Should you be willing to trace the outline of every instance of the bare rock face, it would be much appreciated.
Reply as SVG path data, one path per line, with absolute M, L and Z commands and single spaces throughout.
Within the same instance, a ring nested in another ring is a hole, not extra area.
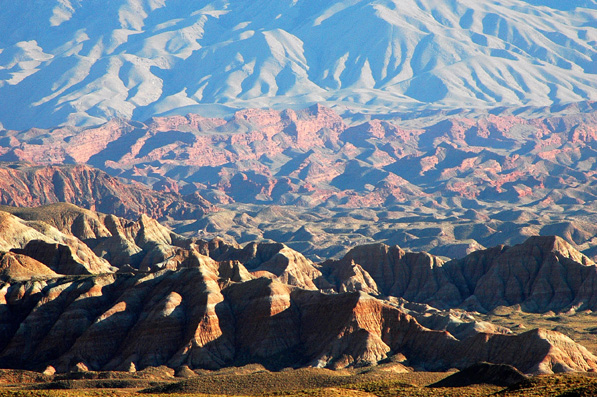
M 460 260 L 448 263 L 443 267 L 458 288 L 463 298 L 475 301 L 488 311 L 500 305 L 522 304 L 525 310 L 540 312 L 551 310 L 560 311 L 573 306 L 591 308 L 595 307 L 596 302 L 591 291 L 597 277 L 597 268 L 593 262 L 559 237 L 531 237 L 525 243 L 512 247 L 500 247 L 476 252 Z
M 39 221 L 25 221 L 13 215 L 0 211 L 0 230 L 6 230 L 0 238 L 0 245 L 3 250 L 11 250 L 18 254 L 28 256 L 44 264 L 57 273 L 66 274 L 93 274 L 110 272 L 116 270 L 107 261 L 96 256 L 91 249 L 80 240 L 71 235 L 63 233 L 49 224 Z
M 14 253 L 25 255 L 45 264 L 57 273 L 71 275 L 94 274 L 111 272 L 114 270 L 107 261 L 97 257 L 89 248 L 81 244 L 77 250 L 70 246 L 57 243 L 51 243 L 41 240 L 32 240 L 22 249 L 13 249 Z
M 206 118 L 199 115 L 156 117 L 141 123 L 117 119 L 95 127 L 58 128 L 51 130 L 1 131 L 0 159 L 12 162 L 0 164 L 0 203 L 22 206 L 40 205 L 65 200 L 91 209 L 135 219 L 141 214 L 180 226 L 179 232 L 203 232 L 207 239 L 223 235 L 246 242 L 267 234 L 314 260 L 336 256 L 349 241 L 363 244 L 378 241 L 412 251 L 423 251 L 458 259 L 475 250 L 502 244 L 516 245 L 532 235 L 560 235 L 576 248 L 593 256 L 597 228 L 589 220 L 595 205 L 593 161 L 596 157 L 597 102 L 589 102 L 561 107 L 562 116 L 553 116 L 553 109 L 503 109 L 503 113 L 468 118 L 465 111 L 443 118 L 436 115 L 422 123 L 399 118 L 398 113 L 383 117 L 347 115 L 344 120 L 332 110 L 319 105 L 297 110 L 242 109 L 227 119 Z M 271 203 L 296 214 L 297 225 L 286 217 L 251 219 L 262 210 L 267 211 Z M 223 220 L 213 206 L 222 203 L 244 210 L 248 203 L 255 212 Z M 333 223 L 345 215 L 355 227 L 335 228 Z M 374 213 L 362 219 L 362 209 Z M 320 207 L 330 211 L 320 218 Z M 133 184 L 127 186 L 114 175 Z M 376 222 L 385 217 L 393 222 Z M 521 111 L 522 117 L 508 114 Z M 417 212 L 426 207 L 430 213 Z M 73 162 L 77 165 L 54 166 Z
M 354 248 L 341 260 L 315 264 L 283 244 L 251 243 L 243 247 L 217 240 L 209 241 L 182 238 L 145 215 L 134 221 L 79 209 L 69 204 L 56 204 L 44 208 L 15 210 L 18 216 L 0 210 L 0 339 L 0 366 L 39 370 L 53 367 L 57 372 L 99 370 L 140 370 L 152 366 L 214 369 L 257 362 L 270 369 L 300 366 L 337 368 L 372 365 L 398 354 L 406 365 L 425 370 L 464 368 L 481 361 L 512 365 L 526 373 L 542 373 L 597 370 L 597 358 L 569 338 L 555 331 L 533 330 L 517 335 L 488 323 L 465 321 L 465 311 L 442 312 L 427 305 L 466 306 L 474 302 L 485 310 L 503 302 L 544 310 L 571 306 L 593 308 L 595 264 L 559 238 L 537 237 L 515 247 L 502 246 L 473 253 L 463 259 L 447 262 L 426 253 L 407 253 L 398 247 L 379 244 Z
M 4 251 L 8 251 L 14 248 L 23 248 L 30 240 L 39 239 L 46 239 L 46 236 L 32 227 L 21 219 L 6 212 L 0 210 L 0 250 Z
M 418 305 L 404 300 L 399 307 L 415 318 L 421 325 L 427 328 L 440 331 L 446 331 L 459 340 L 463 340 L 481 333 L 490 334 L 514 334 L 510 329 L 484 321 L 479 321 L 473 318 L 466 312 L 449 310 L 447 311 L 440 311 L 427 305 Z M 433 310 L 423 310 L 414 306 L 424 306 Z
M 38 260 L 61 274 L 88 274 L 105 273 L 115 271 L 117 267 L 128 266 L 145 271 L 153 271 L 163 269 L 176 269 L 182 267 L 197 267 L 202 263 L 208 263 L 213 268 L 217 266 L 213 260 L 199 253 L 192 241 L 182 238 L 146 215 L 142 215 L 134 222 L 111 215 L 106 215 L 83 209 L 67 203 L 58 203 L 43 207 L 32 208 L 1 207 L 22 218 L 2 212 L 4 227 L 13 231 L 3 235 L 5 249 L 10 249 Z
M 321 271 L 316 268 L 313 263 L 298 252 L 289 248 L 286 245 L 277 243 L 249 243 L 243 249 L 237 248 L 229 247 L 222 253 L 213 250 L 208 254 L 217 261 L 233 260 L 240 261 L 255 277 L 265 277 L 275 279 L 286 284 L 297 286 L 308 289 L 315 289 L 329 286 L 328 282 L 324 280 Z
M 568 337 L 558 332 L 540 329 L 536 329 L 514 336 L 495 334 L 480 334 L 463 342 L 468 345 L 468 349 L 461 360 L 455 360 L 460 366 L 462 362 L 474 357 L 479 361 L 485 361 L 502 364 L 510 364 L 525 373 L 535 374 L 579 371 L 583 372 L 594 371 L 596 357 L 585 348 L 575 343 Z
M 46 278 L 59 276 L 53 271 L 47 266 L 40 262 L 28 256 L 10 252 L 0 253 L 0 279 L 9 282 L 22 281 L 37 277 Z
M 488 311 L 498 306 L 523 305 L 525 310 L 534 312 L 559 311 L 573 307 L 577 308 L 592 309 L 597 305 L 593 287 L 597 281 L 597 267 L 594 262 L 579 252 L 561 238 L 552 236 L 540 236 L 530 238 L 522 244 L 511 247 L 501 246 L 474 252 L 461 259 L 444 263 L 440 258 L 424 253 L 408 253 L 395 246 L 391 247 L 381 244 L 368 245 L 356 247 L 350 251 L 339 261 L 327 261 L 322 264 L 325 268 L 339 268 L 353 262 L 361 266 L 374 280 L 383 294 L 402 298 L 415 302 L 427 303 L 440 308 L 465 307 L 480 311 Z
M 323 265 L 319 268 L 324 274 L 327 281 L 330 282 L 333 289 L 338 292 L 343 292 L 362 291 L 374 295 L 379 295 L 379 292 L 377 284 L 370 274 L 353 261 L 341 261 L 330 266 Z
M 295 288 L 266 278 L 260 278 L 253 281 L 236 285 L 232 285 L 223 291 L 230 305 L 233 314 L 239 326 L 234 334 L 237 345 L 237 358 L 242 362 L 253 362 L 256 358 L 270 365 L 284 366 L 300 359 L 301 333 L 301 325 L 299 308 L 292 304 L 291 293 Z
M 90 239 L 106 237 L 110 235 L 102 221 L 102 216 L 94 211 L 87 210 L 72 204 L 64 203 L 56 203 L 40 207 L 22 207 L 0 206 L 0 210 L 10 213 L 25 221 L 41 221 L 57 229 L 61 232 L 67 234 L 71 234 L 82 241 Z
M 552 331 L 531 331 L 518 336 L 481 333 L 463 340 L 456 339 L 449 332 L 429 330 L 398 308 L 361 292 L 330 294 L 302 289 L 265 278 L 230 284 L 221 290 L 215 273 L 205 267 L 153 273 L 146 276 L 112 275 L 71 282 L 59 281 L 41 281 L 33 288 L 23 290 L 24 284 L 5 284 L 1 291 L 5 309 L 0 310 L 0 331 L 4 337 L 0 346 L 0 365 L 36 369 L 50 365 L 58 371 L 71 371 L 84 366 L 90 370 L 128 370 L 133 366 L 138 369 L 166 364 L 171 367 L 214 368 L 253 362 L 275 369 L 299 364 L 336 368 L 373 364 L 400 352 L 413 367 L 430 370 L 444 370 L 452 367 L 463 368 L 482 360 L 513 365 L 527 373 L 597 370 L 597 358 L 568 338 Z
M 360 265 L 374 280 L 383 294 L 392 296 L 401 297 L 412 301 L 442 305 L 458 299 L 458 292 L 446 278 L 441 268 L 444 262 L 441 258 L 425 253 L 408 253 L 396 246 L 388 246 L 384 244 L 372 244 L 352 248 L 339 262 L 327 261 L 322 265 L 327 267 L 346 266 L 347 263 L 354 263 Z
M 179 219 L 193 219 L 216 209 L 196 193 L 193 202 L 186 201 L 177 192 L 159 192 L 140 185 L 128 185 L 102 171 L 86 165 L 35 166 L 25 163 L 19 163 L 15 166 L 7 167 L 0 164 L 0 205 L 27 207 L 37 206 L 60 202 L 67 202 L 93 210 L 129 218 L 136 218 L 142 214 L 147 214 L 153 218 L 173 217 Z

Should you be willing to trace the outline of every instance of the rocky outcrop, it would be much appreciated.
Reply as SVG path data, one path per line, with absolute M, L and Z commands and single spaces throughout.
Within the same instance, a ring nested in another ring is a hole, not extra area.
M 78 274 L 110 272 L 124 266 L 143 271 L 154 271 L 162 269 L 177 269 L 181 267 L 197 267 L 202 263 L 207 263 L 212 267 L 218 267 L 213 260 L 200 254 L 191 240 L 182 238 L 149 217 L 141 215 L 137 221 L 130 221 L 111 215 L 106 215 L 87 210 L 65 203 L 57 203 L 45 207 L 31 208 L 1 207 L 19 216 L 20 218 L 1 211 L 5 226 L 13 232 L 4 234 L 4 248 L 33 258 L 45 264 L 60 274 Z
M 27 207 L 37 206 L 60 202 L 68 202 L 92 210 L 129 218 L 135 218 L 144 213 L 153 218 L 195 219 L 216 208 L 196 193 L 193 200 L 187 201 L 177 192 L 159 192 L 139 184 L 135 185 L 126 184 L 104 172 L 86 165 L 36 166 L 26 163 L 8 165 L 0 163 L 0 205 Z
M 354 248 L 341 260 L 315 264 L 282 243 L 251 243 L 243 247 L 218 240 L 207 241 L 183 238 L 143 214 L 136 222 L 83 209 L 65 203 L 32 209 L 11 209 L 15 214 L 0 212 L 0 367 L 59 371 L 114 370 L 127 371 L 162 365 L 175 369 L 183 367 L 213 369 L 256 362 L 272 369 L 302 366 L 341 368 L 375 364 L 398 356 L 403 365 L 432 371 L 466 367 L 481 361 L 512 365 L 526 373 L 542 373 L 597 370 L 597 358 L 569 338 L 555 331 L 533 330 L 516 335 L 507 329 L 476 320 L 462 309 L 444 312 L 425 304 L 469 307 L 474 304 L 485 310 L 505 302 L 536 310 L 576 307 L 591 308 L 595 298 L 592 287 L 595 264 L 562 240 L 554 237 L 531 238 L 523 245 L 478 251 L 461 260 L 446 262 L 426 253 L 408 253 L 395 246 L 371 245 Z M 496 279 L 505 281 L 503 290 L 495 285 Z M 569 289 L 544 287 L 565 285 Z
M 447 263 L 444 267 L 446 274 L 458 289 L 464 306 L 476 306 L 489 310 L 501 305 L 521 304 L 524 310 L 538 312 L 551 310 L 560 311 L 573 307 L 580 308 L 594 308 L 596 304 L 593 291 L 597 275 L 597 268 L 593 262 L 559 237 L 531 237 L 525 243 L 511 247 L 500 247 L 476 252 L 460 260 Z
M 317 265 L 282 243 L 251 243 L 243 247 L 217 240 L 207 241 L 185 238 L 174 233 L 149 217 L 143 215 L 135 222 L 109 215 L 103 215 L 67 204 L 56 204 L 37 209 L 4 207 L 22 218 L 0 211 L 0 226 L 4 231 L 0 237 L 0 249 L 28 256 L 41 262 L 59 274 L 105 273 L 116 270 L 113 266 L 151 272 L 163 269 L 177 270 L 181 268 L 206 266 L 214 269 L 223 266 L 244 279 L 262 276 L 306 289 L 329 289 L 338 292 L 359 291 L 403 298 L 409 301 L 426 303 L 439 308 L 462 307 L 480 311 L 488 311 L 498 306 L 522 305 L 524 310 L 541 312 L 597 307 L 597 299 L 593 291 L 597 268 L 593 262 L 559 237 L 532 237 L 522 244 L 511 247 L 502 246 L 474 252 L 462 259 L 446 262 L 430 254 L 406 252 L 398 247 L 381 244 L 364 245 L 351 249 L 341 260 L 330 260 Z
M 9 282 L 24 281 L 39 277 L 44 278 L 50 278 L 55 277 L 58 275 L 47 266 L 31 257 L 10 252 L 0 252 L 0 279 Z
M 274 243 L 249 243 L 243 249 L 229 246 L 221 252 L 222 245 L 218 245 L 215 250 L 208 251 L 208 255 L 218 261 L 238 261 L 244 265 L 255 277 L 265 277 L 278 280 L 283 283 L 308 289 L 326 288 L 330 285 L 324 278 L 320 270 L 317 269 L 312 262 L 296 251 L 291 249 L 284 244 Z
M 597 121 L 594 104 L 588 104 L 584 112 L 557 117 L 528 119 L 504 114 L 469 119 L 464 117 L 447 118 L 432 125 L 406 129 L 394 121 L 374 119 L 351 125 L 331 109 L 317 105 L 298 111 L 249 109 L 238 111 L 229 119 L 210 119 L 196 115 L 151 118 L 145 123 L 114 120 L 97 127 L 60 129 L 7 132 L 0 155 L 3 160 L 49 165 L 74 162 L 75 166 L 35 167 L 8 163 L 1 168 L 0 201 L 12 205 L 39 205 L 57 201 L 67 201 L 93 209 L 133 218 L 144 212 L 155 218 L 170 216 L 188 220 L 213 208 L 202 196 L 212 201 L 290 204 L 314 202 L 343 207 L 377 207 L 396 202 L 414 204 L 425 195 L 437 204 L 447 197 L 476 200 L 474 210 L 460 204 L 464 217 L 488 219 L 480 208 L 491 205 L 491 198 L 543 207 L 548 199 L 559 205 L 580 204 L 594 201 L 594 193 L 578 184 L 594 177 L 582 160 L 592 155 Z M 137 186 L 128 186 L 102 172 L 82 165 L 87 164 L 164 192 L 160 193 Z M 511 156 L 504 155 L 503 148 L 508 148 Z
M 14 253 L 24 255 L 34 259 L 44 264 L 57 273 L 65 275 L 77 275 L 107 273 L 114 270 L 107 261 L 94 255 L 92 251 L 86 246 L 82 244 L 77 244 L 77 248 L 58 243 L 47 242 L 43 240 L 32 240 L 27 243 L 23 249 L 13 249 Z
M 512 116 L 505 108 L 501 114 L 470 118 L 463 113 L 433 118 L 424 124 L 391 116 L 340 116 L 334 111 L 318 104 L 303 110 L 244 109 L 227 119 L 203 117 L 192 113 L 186 116 L 154 117 L 142 123 L 116 119 L 97 127 L 0 132 L 0 159 L 12 162 L 0 164 L 0 203 L 23 206 L 68 201 L 87 208 L 135 219 L 143 213 L 190 234 L 199 232 L 207 239 L 227 235 L 226 239 L 245 242 L 266 238 L 286 244 L 314 261 L 339 256 L 347 246 L 379 242 L 399 246 L 408 251 L 424 251 L 458 260 L 475 250 L 502 244 L 516 245 L 532 235 L 559 235 L 578 249 L 593 256 L 597 229 L 591 221 L 596 198 L 594 165 L 597 116 L 595 103 L 560 108 L 562 116 L 538 118 L 539 110 L 528 110 L 528 117 Z M 272 204 L 277 205 L 286 216 L 268 213 Z M 217 204 L 232 212 L 213 213 Z
M 379 244 L 360 246 L 350 250 L 340 261 L 327 261 L 323 265 L 329 268 L 339 268 L 353 262 L 360 265 L 375 281 L 383 294 L 403 298 L 415 302 L 427 303 L 440 308 L 463 307 L 485 312 L 499 306 L 522 305 L 525 311 L 539 312 L 567 310 L 571 308 L 594 309 L 597 305 L 593 286 L 597 283 L 597 267 L 594 262 L 579 252 L 561 238 L 552 236 L 538 237 L 530 237 L 523 243 L 512 247 L 500 246 L 471 253 L 464 258 L 444 263 L 441 259 L 425 253 L 406 253 L 398 247 Z
M 144 214 L 136 221 L 129 221 L 110 215 L 103 215 L 67 204 L 56 204 L 40 209 L 4 208 L 22 218 L 0 211 L 0 226 L 4 231 L 0 237 L 0 249 L 28 256 L 44 264 L 59 274 L 94 274 L 114 271 L 115 267 L 151 272 L 163 269 L 177 270 L 181 268 L 206 266 L 214 269 L 223 266 L 241 278 L 265 277 L 306 289 L 332 290 L 337 292 L 358 291 L 397 297 L 442 308 L 462 307 L 484 312 L 499 306 L 520 304 L 527 311 L 544 312 L 549 310 L 590 309 L 597 307 L 593 286 L 597 281 L 597 266 L 559 237 L 532 237 L 522 244 L 511 247 L 501 246 L 474 252 L 462 259 L 446 262 L 430 254 L 406 252 L 398 247 L 381 244 L 364 245 L 351 249 L 341 260 L 330 260 L 317 265 L 282 243 L 250 243 L 243 247 L 217 240 L 206 241 L 179 236 Z
M 417 320 L 423 326 L 427 328 L 439 331 L 446 331 L 459 340 L 463 340 L 481 333 L 492 334 L 513 334 L 512 330 L 486 321 L 482 321 L 478 320 L 467 311 L 453 310 L 441 311 L 430 306 L 401 300 L 399 307 Z
M 375 295 L 379 295 L 378 287 L 375 281 L 370 274 L 352 260 L 350 261 L 343 261 L 336 263 L 332 266 L 326 266 L 325 262 L 320 268 L 320 269 L 324 274 L 325 279 L 329 282 L 334 290 L 338 292 L 343 292 L 362 291 L 369 294 Z
M 146 276 L 112 275 L 76 281 L 39 281 L 27 288 L 22 284 L 5 284 L 1 290 L 4 304 L 0 314 L 1 334 L 0 365 L 21 368 L 42 369 L 50 365 L 60 372 L 82 367 L 92 370 L 108 369 L 115 370 L 141 369 L 148 366 L 167 365 L 176 368 L 185 365 L 191 368 L 215 368 L 253 362 L 272 368 L 301 365 L 337 368 L 374 364 L 398 353 L 406 357 L 408 365 L 427 370 L 445 370 L 452 367 L 463 368 L 481 360 L 513 365 L 526 373 L 546 373 L 572 370 L 581 371 L 597 369 L 597 358 L 565 336 L 552 331 L 532 331 L 519 335 L 479 334 L 460 341 L 445 331 L 433 331 L 419 325 L 415 319 L 399 309 L 361 292 L 328 295 L 291 286 L 265 278 L 230 284 L 221 290 L 217 281 L 220 276 L 204 266 L 198 268 L 156 272 Z
M 9 251 L 32 258 L 42 263 L 54 271 L 61 274 L 94 274 L 111 272 L 115 270 L 106 260 L 99 257 L 84 243 L 72 235 L 63 233 L 54 227 L 44 222 L 34 220 L 26 221 L 8 213 L 0 211 L 0 228 L 3 232 L 0 236 L 0 250 Z
M 349 251 L 341 260 L 324 262 L 323 266 L 332 268 L 346 266 L 350 263 L 358 264 L 372 277 L 383 294 L 390 296 L 402 297 L 410 301 L 434 304 L 439 304 L 457 292 L 453 285 L 449 283 L 441 269 L 444 262 L 441 258 L 425 253 L 408 253 L 396 246 L 388 246 L 384 244 L 370 244 L 356 247 Z

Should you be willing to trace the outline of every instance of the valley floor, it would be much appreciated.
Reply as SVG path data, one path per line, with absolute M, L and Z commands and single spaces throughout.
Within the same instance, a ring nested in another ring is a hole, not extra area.
M 151 380 L 147 378 L 141 382 L 137 374 L 127 378 L 125 373 L 111 373 L 116 379 L 68 379 L 27 383 L 12 383 L 18 378 L 27 381 L 22 375 L 15 377 L 13 371 L 4 370 L 0 382 L 5 384 L 0 387 L 0 397 L 98 397 L 167 396 L 172 397 L 193 395 L 198 396 L 351 396 L 357 397 L 430 396 L 486 396 L 495 395 L 507 397 L 530 396 L 593 396 L 597 391 L 597 378 L 589 374 L 548 375 L 534 377 L 507 388 L 491 385 L 474 385 L 462 387 L 429 387 L 429 385 L 449 376 L 450 372 L 439 373 L 421 372 L 414 372 L 403 374 L 391 373 L 383 366 L 358 372 L 320 370 L 316 369 L 302 370 L 291 370 L 274 373 L 260 371 L 247 374 L 243 368 L 210 374 L 199 375 L 182 381 L 177 378 Z M 149 385 L 154 385 L 148 389 L 142 388 Z

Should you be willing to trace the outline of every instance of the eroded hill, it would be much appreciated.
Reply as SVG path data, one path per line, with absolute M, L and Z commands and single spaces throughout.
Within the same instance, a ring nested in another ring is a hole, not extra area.
M 519 333 L 481 321 L 461 309 L 474 299 L 481 305 L 474 310 L 485 311 L 502 304 L 519 304 L 528 311 L 563 310 L 573 308 L 580 311 L 594 307 L 595 294 L 589 285 L 597 269 L 591 261 L 559 238 L 535 238 L 513 248 L 498 247 L 446 263 L 427 253 L 406 253 L 399 248 L 380 245 L 354 248 L 344 259 L 317 264 L 282 244 L 254 243 L 243 247 L 214 240 L 189 239 L 176 234 L 144 215 L 134 222 L 64 204 L 32 209 L 3 207 L 1 223 L 2 235 L 0 330 L 0 366 L 64 372 L 85 369 L 126 371 L 160 365 L 213 369 L 256 362 L 273 369 L 307 366 L 338 368 L 367 365 L 393 360 L 410 369 L 440 370 L 464 368 L 481 361 L 509 364 L 526 373 L 597 370 L 597 357 L 565 335 L 553 330 L 537 329 Z M 460 318 L 446 314 L 424 303 L 445 307 L 460 307 Z M 546 290 L 531 285 L 550 285 L 562 293 L 547 300 Z M 483 282 L 486 277 L 503 283 L 505 291 Z M 516 277 L 514 284 L 528 287 L 518 291 L 502 273 Z M 565 270 L 568 275 L 564 284 L 559 273 Z

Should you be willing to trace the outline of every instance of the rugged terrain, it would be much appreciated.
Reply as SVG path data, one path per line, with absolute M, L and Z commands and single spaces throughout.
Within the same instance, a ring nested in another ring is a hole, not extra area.
M 342 118 L 332 110 L 319 105 L 299 111 L 243 110 L 226 119 L 194 115 L 153 118 L 143 123 L 117 119 L 93 128 L 57 128 L 50 130 L 0 131 L 0 160 L 11 161 L 0 166 L 0 203 L 27 206 L 63 200 L 134 219 L 143 212 L 170 224 L 178 233 L 212 238 L 218 236 L 242 243 L 266 239 L 284 243 L 315 260 L 341 256 L 348 247 L 374 242 L 395 244 L 412 251 L 426 251 L 451 258 L 460 258 L 477 249 L 503 244 L 515 245 L 534 235 L 558 235 L 589 256 L 594 258 L 597 230 L 595 144 L 597 136 L 597 103 L 586 102 L 567 107 L 565 116 L 525 118 L 504 113 L 473 119 L 448 115 L 430 125 L 406 128 L 400 120 L 373 119 L 357 122 Z M 97 169 L 135 184 L 127 187 Z M 57 166 L 66 162 L 79 165 Z M 154 190 L 142 189 L 139 183 Z
M 116 0 L 108 2 L 54 0 L 6 3 L 0 16 L 0 364 L 0 396 L 45 396 L 56 388 L 95 389 L 77 394 L 194 393 L 367 396 L 424 395 L 584 396 L 596 393 L 597 237 L 597 7 L 595 0 L 561 3 L 550 0 L 464 0 L 244 1 Z
M 85 165 L 57 166 L 34 166 L 30 164 L 0 163 L 0 204 L 25 207 L 37 206 L 61 202 L 67 202 L 93 210 L 128 218 L 136 218 L 143 214 L 156 218 L 181 220 L 186 219 L 200 218 L 206 213 L 217 209 L 197 193 L 186 196 L 170 191 L 157 191 L 141 184 L 127 184 L 101 171 Z
M 0 18 L 0 122 L 9 129 L 46 128 L 58 125 L 95 125 L 115 117 L 142 121 L 158 113 L 231 113 L 235 110 L 254 107 L 299 108 L 322 102 L 349 114 L 354 112 L 411 114 L 448 109 L 492 109 L 508 106 L 550 106 L 554 112 L 562 104 L 597 99 L 597 27 L 597 3 L 593 0 L 556 1 L 550 0 L 492 0 L 481 2 L 466 0 L 358 0 L 345 2 L 297 0 L 272 3 L 248 0 L 191 2 L 176 0 L 119 0 L 108 3 L 66 0 L 50 0 L 42 2 L 8 2 Z
M 163 365 L 176 369 L 212 369 L 256 363 L 271 369 L 306 366 L 336 368 L 357 367 L 393 361 L 394 371 L 462 369 L 481 361 L 509 364 L 528 374 L 597 370 L 597 356 L 565 335 L 549 329 L 513 330 L 478 319 L 501 305 L 517 305 L 526 312 L 556 311 L 570 316 L 595 310 L 597 299 L 594 288 L 597 266 L 559 237 L 535 237 L 518 246 L 491 248 L 448 263 L 427 253 L 407 253 L 397 247 L 380 244 L 353 248 L 344 258 L 317 264 L 280 243 L 250 243 L 243 247 L 222 242 L 183 238 L 143 215 L 135 222 L 83 209 L 68 203 L 36 208 L 3 207 L 0 213 L 1 278 L 0 295 L 0 363 L 1 367 L 31 369 L 47 373 L 95 370 L 133 371 Z M 437 309 L 458 308 L 448 313 Z

